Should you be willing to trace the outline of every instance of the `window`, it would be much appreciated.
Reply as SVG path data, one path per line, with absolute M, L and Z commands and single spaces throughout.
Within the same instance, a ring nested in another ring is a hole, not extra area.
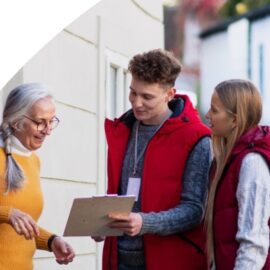
M 265 45 L 261 44 L 259 46 L 259 88 L 261 92 L 261 93 L 263 97 L 264 91 L 264 46 Z
M 128 62 L 128 58 L 121 55 L 117 53 L 107 50 L 106 54 L 107 58 L 106 71 L 106 117 L 112 119 L 120 116 L 129 108 L 128 97 L 129 92 L 130 76 L 127 71 Z
M 108 99 L 107 106 L 107 116 L 110 117 L 110 118 L 115 116 L 116 114 L 116 109 L 117 105 L 116 101 L 117 85 L 117 67 L 110 65 L 109 77 L 110 79 L 108 82 L 108 86 L 107 101 Z

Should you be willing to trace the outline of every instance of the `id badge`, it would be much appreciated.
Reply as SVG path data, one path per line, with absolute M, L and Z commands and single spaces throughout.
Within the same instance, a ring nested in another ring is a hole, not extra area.
M 141 182 L 141 178 L 131 177 L 129 177 L 127 191 L 127 195 L 132 195 L 136 197 L 135 200 L 136 201 L 138 201 L 139 194 Z

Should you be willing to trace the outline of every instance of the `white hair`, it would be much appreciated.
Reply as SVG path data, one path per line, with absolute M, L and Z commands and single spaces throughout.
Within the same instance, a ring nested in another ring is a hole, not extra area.
M 41 99 L 48 97 L 52 97 L 45 85 L 38 83 L 27 83 L 18 86 L 11 91 L 8 96 L 4 107 L 3 114 L 3 118 L 2 122 L 0 126 L 0 131 L 3 139 L 4 145 L 4 149 L 7 157 L 6 162 L 6 175 L 7 187 L 6 192 L 18 190 L 22 185 L 24 178 L 24 174 L 22 170 L 15 160 L 12 156 L 11 147 L 11 140 L 10 136 L 13 134 L 13 130 L 12 125 L 16 124 L 20 124 L 25 114 L 27 114 L 31 109 L 35 102 Z

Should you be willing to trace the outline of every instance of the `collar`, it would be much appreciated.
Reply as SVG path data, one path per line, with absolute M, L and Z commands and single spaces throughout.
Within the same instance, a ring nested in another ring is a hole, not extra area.
M 32 152 L 28 149 L 20 142 L 18 138 L 12 135 L 11 136 L 12 152 L 23 156 L 30 156 Z
M 243 134 L 239 139 L 232 151 L 231 156 L 233 156 L 245 150 L 250 149 L 256 147 L 254 146 L 264 149 L 270 149 L 270 127 L 266 126 L 257 126 L 255 127 L 250 129 Z
M 18 138 L 13 135 L 11 135 L 11 139 L 12 153 L 13 153 L 24 156 L 30 156 L 32 152 L 25 147 L 19 140 Z M 4 147 L 4 143 L 2 137 L 0 139 L 0 147 Z

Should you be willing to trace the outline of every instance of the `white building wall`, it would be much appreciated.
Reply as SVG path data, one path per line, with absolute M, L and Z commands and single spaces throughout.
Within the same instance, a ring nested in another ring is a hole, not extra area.
M 201 30 L 201 28 L 200 24 L 198 20 L 194 19 L 194 15 L 193 14 L 189 16 L 186 16 L 185 20 L 184 31 L 184 47 L 183 52 L 184 50 L 183 59 L 183 64 L 188 66 L 189 67 L 197 67 L 199 63 L 197 62 L 200 58 L 199 53 L 200 40 L 199 40 L 198 36 Z
M 251 74 L 251 78 L 258 88 L 260 89 L 263 100 L 263 116 L 262 123 L 270 125 L 270 78 L 269 74 L 270 68 L 270 41 L 269 37 L 270 31 L 270 17 L 267 17 L 260 20 L 253 22 L 251 28 L 251 63 L 252 67 Z M 260 56 L 261 52 L 263 54 Z
M 232 79 L 234 78 L 247 79 L 248 77 L 248 43 L 249 21 L 244 18 L 229 25 L 227 32 L 228 34 L 228 43 L 229 63 L 229 67 L 228 71 L 223 71 L 230 76 L 228 77 Z
M 106 190 L 106 144 L 104 135 L 103 124 L 106 113 L 106 102 L 108 85 L 110 81 L 107 73 L 108 61 L 116 61 L 121 66 L 123 73 L 126 69 L 128 61 L 134 54 L 156 48 L 163 48 L 163 17 L 162 0 L 150 0 L 146 1 L 132 0 L 103 0 L 69 25 L 24 66 L 20 73 L 4 88 L 3 95 L 19 83 L 34 81 L 43 82 L 51 87 L 56 100 L 57 114 L 61 120 L 60 124 L 47 140 L 38 152 L 42 162 L 42 168 L 41 173 L 45 204 L 43 213 L 39 223 L 47 229 L 62 236 L 73 198 L 78 197 L 87 197 L 97 194 L 104 194 Z M 36 270 L 81 269 L 101 269 L 101 253 L 102 245 L 96 243 L 88 237 L 67 238 L 74 248 L 77 255 L 73 263 L 65 267 L 57 265 L 50 253 L 40 251 L 36 253 L 34 262 Z M 122 110 L 116 109 L 117 114 L 122 112 L 128 105 L 127 100 L 128 93 L 124 92 L 128 86 L 128 76 L 126 85 L 121 94 L 123 98 Z
M 234 78 L 251 79 L 261 92 L 263 103 L 263 115 L 261 123 L 269 125 L 270 121 L 270 78 L 268 74 L 270 69 L 270 41 L 269 37 L 270 21 L 270 16 L 268 16 L 250 23 L 246 18 L 242 19 L 230 24 L 227 30 L 221 33 L 214 34 L 202 40 L 201 61 L 200 65 L 201 71 L 201 109 L 204 114 L 208 110 L 210 102 L 211 94 L 215 85 L 222 80 Z
M 201 66 L 200 65 L 201 73 L 201 109 L 203 113 L 206 113 L 210 106 L 210 102 L 214 87 L 220 82 L 224 80 L 236 78 L 247 79 L 248 77 L 248 39 L 249 23 L 245 18 L 229 25 L 228 30 L 216 34 L 204 39 L 202 43 Z
M 229 77 L 229 68 L 230 66 L 228 50 L 228 40 L 227 33 L 224 31 L 203 40 L 201 46 L 201 50 L 200 73 L 201 71 L 200 82 L 201 86 L 200 105 L 201 112 L 204 114 L 208 111 L 212 94 L 215 86 L 219 82 Z

